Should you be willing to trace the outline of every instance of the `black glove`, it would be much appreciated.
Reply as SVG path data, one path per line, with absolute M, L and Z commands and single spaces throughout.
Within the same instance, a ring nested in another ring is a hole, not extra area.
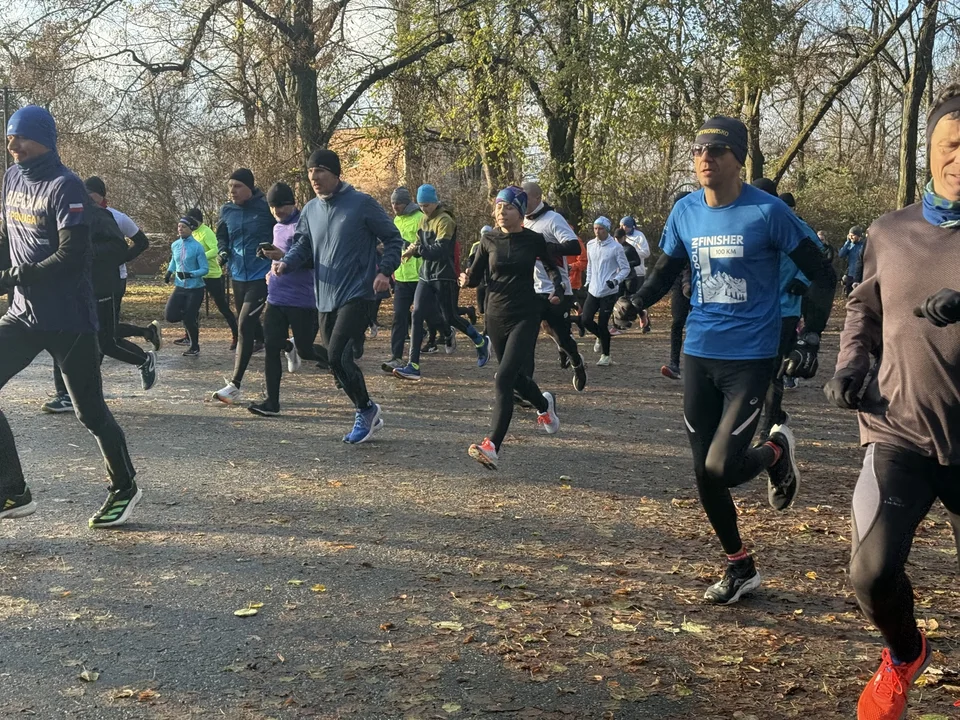
M 612 289 L 616 287 L 616 283 L 612 280 L 607 280 L 606 282 L 606 286 L 610 289 Z
M 179 279 L 184 280 L 191 276 L 189 273 L 181 271 L 177 271 L 175 276 Z
M 172 273 L 168 271 L 165 275 L 164 279 L 164 283 L 167 284 L 171 283 Z
M 640 311 L 627 297 L 621 297 L 616 303 L 613 310 L 612 317 L 614 326 L 620 329 L 627 329 L 638 316 Z
M 837 371 L 834 377 L 824 386 L 824 393 L 828 400 L 841 409 L 857 409 L 860 401 L 859 396 L 866 377 L 866 373 L 852 368 L 845 368 Z
M 217 261 L 220 267 L 224 267 L 227 263 L 229 259 L 230 255 L 229 251 L 223 251 L 218 254 Z
M 798 278 L 794 278 L 786 285 L 785 290 L 786 293 L 792 295 L 801 296 L 805 295 L 808 289 L 808 285 L 806 284 Z
M 942 289 L 928 298 L 914 310 L 914 315 L 918 317 L 924 317 L 937 327 L 942 327 L 960 321 L 960 292 L 948 289 Z
M 816 375 L 818 368 L 818 352 L 821 338 L 815 333 L 809 332 L 800 337 L 794 348 L 787 356 L 784 361 L 784 375 L 797 378 L 811 378 Z

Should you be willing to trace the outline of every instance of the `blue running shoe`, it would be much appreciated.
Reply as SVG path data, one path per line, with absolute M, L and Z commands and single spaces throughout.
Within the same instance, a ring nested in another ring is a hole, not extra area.
M 409 363 L 403 367 L 395 369 L 391 372 L 395 377 L 407 380 L 412 380 L 419 381 L 421 378 L 420 366 L 412 363 Z
M 358 444 L 366 441 L 371 438 L 375 432 L 383 427 L 383 422 L 380 417 L 381 411 L 381 407 L 377 404 L 373 404 L 364 410 L 357 410 L 355 422 L 351 432 L 343 437 L 343 441 L 350 444 Z
M 490 356 L 490 340 L 489 336 L 484 336 L 482 344 L 477 345 L 477 356 L 478 354 L 477 366 L 481 368 L 487 364 Z

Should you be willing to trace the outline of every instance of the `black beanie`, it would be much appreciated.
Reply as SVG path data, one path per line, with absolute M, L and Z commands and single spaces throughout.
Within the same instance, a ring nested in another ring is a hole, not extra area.
M 249 187 L 252 192 L 255 188 L 255 183 L 254 176 L 251 170 L 246 168 L 239 168 L 232 173 L 228 179 L 233 180 L 243 183 Z
M 296 205 L 293 189 L 285 183 L 279 182 L 273 185 L 269 190 L 267 194 L 267 202 L 272 207 L 279 207 L 287 205 Z
M 796 204 L 796 200 L 793 194 L 789 192 L 785 192 L 779 196 L 782 201 L 790 208 L 795 208 Z
M 333 151 L 324 148 L 316 150 L 312 153 L 308 161 L 307 168 L 325 168 L 338 177 L 341 175 L 341 165 L 339 156 Z
M 100 178 L 96 176 L 92 176 L 85 181 L 85 187 L 88 192 L 96 193 L 106 198 L 106 189 L 104 181 Z
M 706 121 L 697 134 L 694 144 L 719 144 L 728 146 L 739 163 L 744 166 L 747 153 L 747 130 L 745 126 L 739 119 L 721 116 L 717 116 Z
M 200 224 L 195 217 L 188 213 L 184 216 L 180 218 L 179 222 L 184 224 L 192 230 L 196 230 Z
M 203 223 L 203 217 L 202 212 L 199 208 L 195 207 L 186 212 L 186 217 L 189 217 L 195 219 L 197 223 L 197 227 Z
M 755 187 L 775 197 L 778 196 L 776 183 L 770 179 L 762 177 L 753 180 L 751 184 Z

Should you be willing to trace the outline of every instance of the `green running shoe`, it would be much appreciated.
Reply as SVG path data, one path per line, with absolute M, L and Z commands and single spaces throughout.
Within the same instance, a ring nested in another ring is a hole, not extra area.
M 134 481 L 130 488 L 125 490 L 111 490 L 103 505 L 89 520 L 89 528 L 99 528 L 119 526 L 127 522 L 134 508 L 142 497 L 142 493 Z

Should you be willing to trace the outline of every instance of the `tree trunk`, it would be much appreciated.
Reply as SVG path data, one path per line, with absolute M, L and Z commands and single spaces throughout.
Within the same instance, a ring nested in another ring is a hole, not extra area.
M 901 125 L 899 161 L 899 181 L 897 195 L 897 207 L 902 208 L 915 202 L 917 190 L 917 150 L 920 108 L 927 88 L 927 81 L 931 71 L 935 31 L 939 0 L 924 0 L 923 18 L 917 41 L 912 71 L 904 91 L 903 119 Z
M 313 0 L 294 0 L 292 4 L 293 32 L 290 49 L 289 68 L 295 84 L 294 102 L 296 111 L 297 127 L 298 136 L 302 145 L 301 150 L 305 161 L 314 150 L 320 147 L 321 122 L 318 91 L 318 77 L 316 67 L 313 61 L 318 53 L 312 28 L 313 14 Z
M 870 66 L 869 101 L 869 114 L 867 136 L 867 149 L 866 154 L 871 166 L 876 169 L 878 129 L 880 118 L 880 113 L 882 86 L 881 68 L 879 63 L 875 62 Z M 876 37 L 879 31 L 880 23 L 880 3 L 873 3 L 871 22 L 871 36 Z
M 748 133 L 748 144 L 746 162 L 745 166 L 747 181 L 751 182 L 764 176 L 764 170 L 765 158 L 761 149 L 760 109 L 763 91 L 760 87 L 744 86 L 743 113 Z
M 580 229 L 583 219 L 582 188 L 576 174 L 575 151 L 575 141 L 577 136 L 578 120 L 574 115 L 552 115 L 547 118 L 547 135 L 551 158 L 556 179 L 556 193 L 560 211 L 576 229 Z

